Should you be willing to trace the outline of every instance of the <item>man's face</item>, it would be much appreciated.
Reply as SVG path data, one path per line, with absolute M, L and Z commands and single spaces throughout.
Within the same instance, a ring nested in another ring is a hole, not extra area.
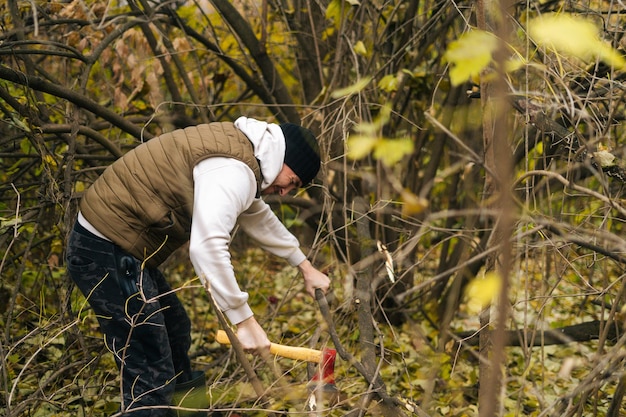
M 261 192 L 264 195 L 277 194 L 283 196 L 287 194 L 294 189 L 301 187 L 302 185 L 300 178 L 295 174 L 291 168 L 284 164 L 280 172 L 272 184 Z

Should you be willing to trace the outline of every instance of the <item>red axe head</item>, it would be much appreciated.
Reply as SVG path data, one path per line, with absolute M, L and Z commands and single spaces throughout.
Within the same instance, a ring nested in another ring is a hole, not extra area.
M 310 379 L 310 381 L 307 386 L 311 393 L 310 394 L 306 406 L 307 411 L 317 411 L 319 401 L 324 401 L 331 405 L 337 403 L 340 397 L 340 393 L 335 384 L 334 373 L 334 369 L 336 354 L 336 349 L 326 348 L 322 350 L 322 356 L 319 367 Z
M 312 383 L 322 384 L 335 386 L 334 371 L 335 362 L 336 354 L 336 350 L 329 348 L 324 348 L 322 351 L 322 359 L 320 363 L 319 371 L 315 373 L 311 379 Z

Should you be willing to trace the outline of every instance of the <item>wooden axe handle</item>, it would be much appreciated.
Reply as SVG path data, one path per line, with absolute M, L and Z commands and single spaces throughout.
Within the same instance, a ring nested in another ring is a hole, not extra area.
M 291 359 L 317 363 L 321 363 L 323 355 L 322 351 L 308 348 L 299 347 L 295 347 L 273 343 L 270 344 L 270 353 L 279 356 Z M 221 330 L 218 330 L 216 337 L 217 342 L 221 344 L 230 344 L 230 341 L 225 331 Z

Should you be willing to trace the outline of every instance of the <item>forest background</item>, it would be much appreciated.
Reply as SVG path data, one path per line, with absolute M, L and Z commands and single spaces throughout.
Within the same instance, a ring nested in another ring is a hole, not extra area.
M 626 6 L 620 1 L 566 1 L 316 0 L 200 1 L 8 0 L 0 4 L 0 354 L 0 416 L 83 416 L 113 414 L 118 406 L 119 383 L 111 354 L 106 351 L 94 316 L 66 275 L 63 258 L 65 238 L 73 223 L 81 194 L 107 165 L 138 144 L 164 132 L 194 124 L 233 120 L 242 114 L 273 122 L 298 122 L 317 133 L 324 163 L 315 184 L 295 195 L 267 200 L 305 247 L 311 260 L 334 279 L 327 309 L 305 296 L 296 270 L 258 250 L 242 235 L 236 234 L 231 248 L 241 287 L 250 291 L 253 309 L 272 340 L 294 346 L 335 347 L 339 351 L 335 372 L 339 398 L 319 400 L 316 412 L 308 412 L 307 365 L 281 358 L 270 364 L 250 359 L 264 391 L 260 397 L 232 351 L 214 342 L 219 323 L 182 249 L 163 266 L 193 318 L 193 361 L 208 374 L 207 391 L 214 415 L 300 415 L 541 416 L 624 415 L 622 402 L 626 385 L 624 338 L 626 242 L 622 236 L 626 214 L 624 203 L 624 34 Z

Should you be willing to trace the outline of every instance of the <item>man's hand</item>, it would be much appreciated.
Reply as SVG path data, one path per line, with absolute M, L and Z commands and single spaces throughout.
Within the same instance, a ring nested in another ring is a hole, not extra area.
M 264 354 L 269 353 L 270 343 L 271 343 L 265 332 L 253 316 L 237 324 L 237 336 L 244 350 L 247 352 L 258 354 L 263 356 Z
M 305 290 L 313 297 L 315 297 L 315 289 L 320 288 L 325 294 L 329 288 L 330 284 L 330 280 L 328 276 L 320 271 L 314 268 L 311 263 L 307 259 L 297 266 L 304 276 Z

